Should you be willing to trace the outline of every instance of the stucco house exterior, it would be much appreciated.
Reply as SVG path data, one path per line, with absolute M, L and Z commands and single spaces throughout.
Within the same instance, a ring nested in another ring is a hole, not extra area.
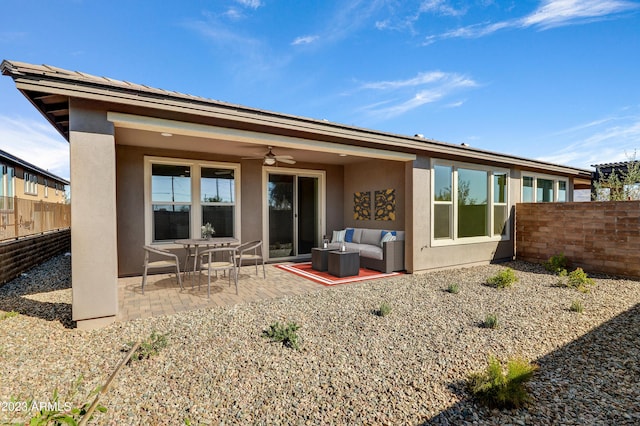
M 263 240 L 269 247 L 291 242 L 291 250 L 284 258 L 272 251 L 271 261 L 303 258 L 331 231 L 352 227 L 405 231 L 405 268 L 408 273 L 509 259 L 514 257 L 514 205 L 519 202 L 571 201 L 574 188 L 590 188 L 590 171 L 411 136 L 404 136 L 324 121 L 266 111 L 51 67 L 4 60 L 1 73 L 14 79 L 15 85 L 70 143 L 72 192 L 72 255 L 73 317 L 80 327 L 94 327 L 113 321 L 118 309 L 117 278 L 142 273 L 144 243 L 179 249 L 173 242 L 178 237 L 198 237 L 201 224 L 212 220 L 218 235 L 235 237 L 241 241 Z M 371 205 L 370 211 L 360 215 L 363 200 Z M 97 252 L 102 262 L 94 262 Z

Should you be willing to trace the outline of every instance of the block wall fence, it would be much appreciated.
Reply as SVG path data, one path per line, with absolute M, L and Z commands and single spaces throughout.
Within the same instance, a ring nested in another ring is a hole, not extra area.
M 587 272 L 601 273 L 640 278 L 640 201 L 623 201 L 617 202 L 531 203 L 516 204 L 516 259 L 539 263 L 546 261 L 552 256 L 562 253 L 567 257 L 572 268 L 581 267 Z
M 26 237 L 0 242 L 0 286 L 18 276 L 22 273 L 35 266 L 62 252 L 67 252 L 71 250 L 71 234 L 70 229 L 64 229 Z

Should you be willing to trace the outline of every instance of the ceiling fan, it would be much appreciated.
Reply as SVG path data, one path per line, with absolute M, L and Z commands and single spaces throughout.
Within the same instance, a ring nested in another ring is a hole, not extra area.
M 272 151 L 273 147 L 269 146 L 268 148 L 268 152 L 263 156 L 247 157 L 243 157 L 243 159 L 262 159 L 264 165 L 274 165 L 278 162 L 289 164 L 295 164 L 296 162 L 291 155 L 275 155 Z

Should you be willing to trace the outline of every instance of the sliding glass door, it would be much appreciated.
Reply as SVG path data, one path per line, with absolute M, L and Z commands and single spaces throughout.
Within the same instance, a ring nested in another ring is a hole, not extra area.
M 267 187 L 267 194 L 269 258 L 274 259 L 310 255 L 312 247 L 318 247 L 321 233 L 321 181 L 319 176 L 291 173 L 268 172 Z

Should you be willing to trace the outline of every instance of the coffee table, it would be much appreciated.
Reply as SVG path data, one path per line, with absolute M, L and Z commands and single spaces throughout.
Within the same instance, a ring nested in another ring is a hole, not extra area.
M 312 269 L 317 271 L 324 272 L 328 270 L 328 252 L 336 250 L 329 248 L 312 248 Z
M 328 253 L 328 273 L 338 277 L 345 277 L 358 275 L 360 267 L 359 252 L 355 251 L 347 251 L 343 252 L 334 250 Z

